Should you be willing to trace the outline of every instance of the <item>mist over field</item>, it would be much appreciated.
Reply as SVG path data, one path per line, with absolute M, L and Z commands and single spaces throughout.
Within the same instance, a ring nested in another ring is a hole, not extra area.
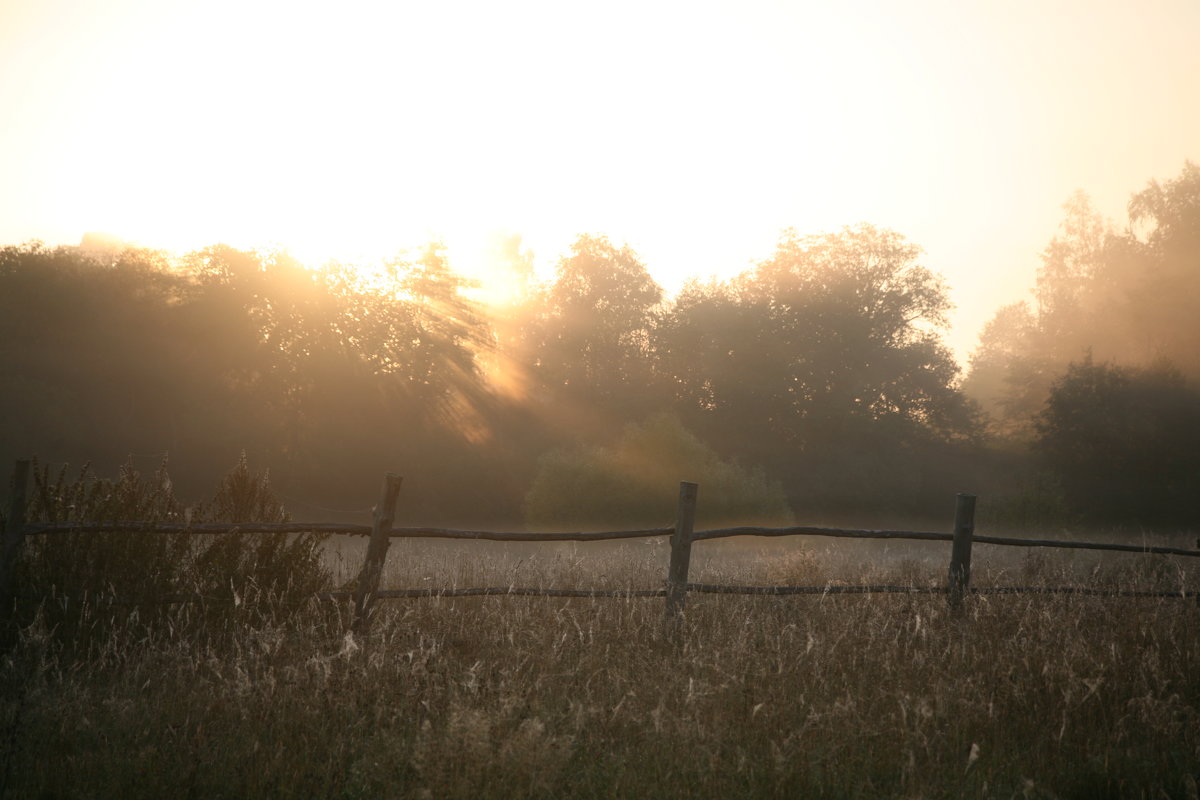
M 9 386 L 0 402 L 0 460 L 35 455 L 48 465 L 91 463 L 98 473 L 166 468 L 183 495 L 203 491 L 245 451 L 297 516 L 316 521 L 371 507 L 379 474 L 391 470 L 406 476 L 400 516 L 413 524 L 647 525 L 669 522 L 678 480 L 702 483 L 701 523 L 776 521 L 857 514 L 865 521 L 947 517 L 956 491 L 979 493 L 985 518 L 1008 523 L 1188 526 L 1200 484 L 1200 315 L 1200 169 L 1188 162 L 1177 176 L 1133 191 L 1128 220 L 1119 225 L 1102 218 L 1081 193 L 1064 206 L 1061 229 L 1045 247 L 1030 300 L 998 308 L 966 365 L 957 363 L 945 340 L 950 299 L 946 280 L 923 265 L 921 248 L 897 232 L 865 224 L 815 236 L 786 231 L 772 253 L 730 280 L 693 280 L 668 295 L 636 251 L 603 235 L 580 234 L 546 280 L 536 278 L 518 238 L 503 247 L 511 291 L 499 299 L 480 298 L 437 242 L 374 265 L 303 264 L 282 251 L 247 251 L 217 244 L 176 258 L 89 236 L 78 246 L 12 245 L 0 251 L 0 366 Z
M 998 308 L 965 365 L 947 345 L 949 286 L 901 233 L 864 223 L 819 235 L 785 231 L 772 253 L 731 279 L 695 279 L 669 294 L 634 249 L 600 234 L 581 234 L 542 279 L 518 237 L 503 242 L 508 292 L 483 296 L 436 241 L 376 264 L 304 264 L 283 251 L 213 245 L 178 257 L 94 235 L 71 247 L 30 243 L 0 247 L 0 461 L 36 456 L 27 503 L 6 502 L 0 722 L 11 745 L 0 763 L 0 794 L 149 798 L 186 790 L 218 796 L 629 797 L 698 796 L 1193 796 L 1200 765 L 1194 502 L 1200 494 L 1200 168 L 1188 161 L 1176 176 L 1135 189 L 1120 227 L 1076 194 L 1044 251 L 1029 300 Z M 677 579 L 678 545 L 661 537 L 683 523 L 682 480 L 700 484 L 695 528 L 813 524 L 968 533 L 960 491 L 979 494 L 977 522 L 983 534 L 1096 541 L 1138 553 L 982 551 L 964 573 L 943 541 L 699 540 Z M 396 540 L 388 553 L 381 474 L 405 475 L 394 524 L 530 531 L 656 529 L 655 539 L 588 543 Z M 372 521 L 372 544 L 307 528 L 305 523 Z M 40 530 L 11 545 L 21 511 Z M 291 533 L 241 529 L 294 522 Z
M 1200 120 L 1200 5 L 1193 0 L 838 1 L 376 2 L 0 0 L 0 798 L 452 798 L 1200 798 Z

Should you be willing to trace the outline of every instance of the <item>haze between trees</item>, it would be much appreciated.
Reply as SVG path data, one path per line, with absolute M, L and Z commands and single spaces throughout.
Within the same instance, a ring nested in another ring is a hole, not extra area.
M 582 235 L 560 261 L 555 277 L 496 307 L 472 302 L 438 244 L 396 257 L 370 278 L 343 264 L 310 269 L 281 253 L 249 253 L 218 245 L 173 261 L 153 252 L 11 246 L 0 250 L 0 364 L 10 389 L 0 403 L 0 458 L 35 453 L 47 461 L 122 463 L 127 455 L 170 452 L 177 481 L 201 487 L 242 449 L 272 468 L 282 493 L 318 507 L 364 507 L 375 476 L 389 469 L 406 473 L 405 514 L 418 521 L 518 521 L 546 505 L 547 464 L 581 463 L 583 452 L 612 473 L 632 431 L 672 430 L 660 464 L 640 474 L 674 483 L 720 464 L 781 491 L 794 510 L 943 514 L 952 493 L 967 488 L 993 496 L 1021 491 L 1010 476 L 1023 473 L 1057 498 L 1060 513 L 1078 514 L 1112 474 L 1084 479 L 1068 457 L 1095 433 L 1054 422 L 1065 402 L 1103 404 L 1107 395 L 1075 392 L 1071 384 L 1090 368 L 1172 386 L 1170 408 L 1195 406 L 1200 347 L 1200 169 L 1188 163 L 1179 177 L 1134 194 L 1128 228 L 1118 233 L 1079 196 L 1069 203 L 1062 232 L 1047 248 L 1033 303 L 1002 308 L 985 330 L 965 381 L 943 341 L 949 300 L 943 280 L 920 265 L 920 248 L 897 233 L 865 224 L 813 237 L 787 231 L 771 256 L 731 281 L 690 283 L 668 299 L 634 252 L 602 236 Z M 1122 443 L 1151 453 L 1136 462 L 1147 483 L 1169 484 L 1174 498 L 1196 489 L 1200 471 L 1188 458 L 1156 457 L 1163 440 L 1139 432 L 1189 425 L 1187 413 L 1167 425 L 1167 409 L 1143 402 L 1124 412 Z M 637 507 L 663 490 L 628 475 L 621 485 L 608 482 L 596 511 Z M 761 489 L 758 513 L 770 517 L 781 510 L 776 489 Z M 715 482 L 705 502 L 740 508 Z M 1127 518 L 1170 521 L 1132 502 Z

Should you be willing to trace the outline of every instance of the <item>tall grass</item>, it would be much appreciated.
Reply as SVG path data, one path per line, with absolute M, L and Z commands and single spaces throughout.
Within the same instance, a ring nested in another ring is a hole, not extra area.
M 949 614 L 943 596 L 691 597 L 678 639 L 663 635 L 661 599 L 438 598 L 381 603 L 370 633 L 354 639 L 345 607 L 318 602 L 286 607 L 252 596 L 265 613 L 202 619 L 191 604 L 148 619 L 136 609 L 94 605 L 81 611 L 71 629 L 51 627 L 47 613 L 32 618 L 0 665 L 5 788 L 12 797 L 596 797 L 1195 797 L 1200 760 L 1200 612 L 1191 600 L 1040 596 L 971 596 L 961 617 Z M 397 542 L 384 585 L 659 586 L 665 571 L 666 549 L 658 545 L 512 550 L 446 543 Z M 946 564 L 915 558 L 880 563 L 873 575 L 822 550 L 758 550 L 696 546 L 697 580 L 942 583 Z M 1168 587 L 1195 578 L 1135 557 L 1083 569 L 1082 579 L 1107 586 Z M 1039 554 L 990 571 L 979 554 L 976 581 L 1062 583 L 1067 562 Z M 86 649 L 74 646 L 74 631 L 102 627 Z
M 40 598 L 49 601 L 40 608 L 50 624 L 78 627 L 83 621 L 74 619 L 87 604 L 152 608 L 164 597 L 193 596 L 205 600 L 232 600 L 237 607 L 249 595 L 304 597 L 329 586 L 330 576 L 323 556 L 324 535 L 250 535 L 233 533 L 210 536 L 167 534 L 132 530 L 87 534 L 63 532 L 28 537 L 17 565 L 16 585 L 24 601 L 17 608 L 28 612 Z M 288 514 L 271 490 L 267 473 L 252 474 L 244 453 L 235 466 L 222 478 L 209 502 L 186 505 L 175 497 L 165 461 L 152 476 L 144 476 L 127 463 L 113 480 L 98 477 L 86 466 L 72 477 L 65 467 L 56 472 L 45 466 L 35 469 L 29 515 L 32 520 L 51 522 L 288 522 Z

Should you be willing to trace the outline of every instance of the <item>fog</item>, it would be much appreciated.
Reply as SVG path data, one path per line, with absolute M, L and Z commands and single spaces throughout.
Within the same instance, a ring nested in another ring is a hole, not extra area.
M 959 364 L 946 341 L 951 297 L 944 277 L 924 265 L 922 245 L 893 230 L 862 223 L 823 234 L 786 230 L 769 254 L 727 280 L 697 279 L 668 294 L 634 248 L 601 234 L 580 234 L 541 281 L 516 240 L 501 250 L 515 277 L 504 295 L 481 296 L 437 242 L 393 257 L 369 270 L 345 263 L 304 264 L 280 250 L 247 251 L 219 244 L 176 257 L 92 235 L 75 247 L 16 244 L 0 249 L 0 460 L 34 455 L 44 464 L 113 474 L 122 463 L 149 474 L 164 460 L 180 495 L 201 497 L 244 451 L 299 519 L 344 519 L 370 508 L 384 470 L 405 475 L 399 524 L 478 523 L 509 526 L 670 525 L 678 480 L 701 483 L 700 524 L 844 521 L 860 525 L 947 517 L 959 490 L 980 494 L 981 519 L 1001 524 L 1184 525 L 1200 481 L 1200 169 L 1188 162 L 1175 177 L 1131 188 L 1128 220 L 1108 221 L 1080 194 L 1064 207 L 1061 227 L 1045 248 L 1029 302 L 998 309 L 967 364 Z

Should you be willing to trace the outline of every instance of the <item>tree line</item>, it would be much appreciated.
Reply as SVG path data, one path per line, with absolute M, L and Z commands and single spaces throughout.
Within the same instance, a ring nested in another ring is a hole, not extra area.
M 1030 458 L 1054 482 L 1066 507 L 1076 514 L 1097 521 L 1143 522 L 1194 526 L 1195 497 L 1200 496 L 1200 196 L 1200 167 L 1188 162 L 1178 176 L 1165 182 L 1153 181 L 1130 197 L 1127 223 L 1120 229 L 1097 212 L 1081 192 L 1068 201 L 1060 230 L 1043 252 L 1033 300 L 1002 307 L 984 329 L 963 388 L 983 406 L 993 438 L 1031 449 Z
M 369 505 L 374 476 L 389 468 L 407 474 L 406 513 L 428 521 L 602 522 L 620 507 L 639 517 L 670 516 L 674 481 L 705 475 L 713 514 L 775 520 L 812 512 L 939 513 L 953 491 L 1012 484 L 1013 471 L 1036 476 L 1068 513 L 1092 514 L 1099 491 L 1123 518 L 1174 520 L 1173 505 L 1200 480 L 1181 425 L 1195 432 L 1200 240 L 1200 174 L 1190 163 L 1179 178 L 1134 194 L 1129 228 L 1117 233 L 1079 197 L 1069 205 L 1063 231 L 1046 250 L 1035 303 L 1003 308 L 987 326 L 965 379 L 944 342 L 950 299 L 944 280 L 921 265 L 921 250 L 898 233 L 865 224 L 811 237 L 785 231 L 771 256 L 729 281 L 693 281 L 669 298 L 634 251 L 600 235 L 580 235 L 544 285 L 530 279 L 527 254 L 510 252 L 525 289 L 505 305 L 482 306 L 437 243 L 397 257 L 369 275 L 343 264 L 304 266 L 285 254 L 214 246 L 177 259 L 139 249 L 104 253 L 32 243 L 0 249 L 0 367 L 7 389 L 0 404 L 0 456 L 35 453 L 45 460 L 108 463 L 169 452 L 174 480 L 205 486 L 243 451 L 273 470 L 274 484 L 299 517 Z M 1124 448 L 1141 481 L 1119 504 L 1100 468 Z

